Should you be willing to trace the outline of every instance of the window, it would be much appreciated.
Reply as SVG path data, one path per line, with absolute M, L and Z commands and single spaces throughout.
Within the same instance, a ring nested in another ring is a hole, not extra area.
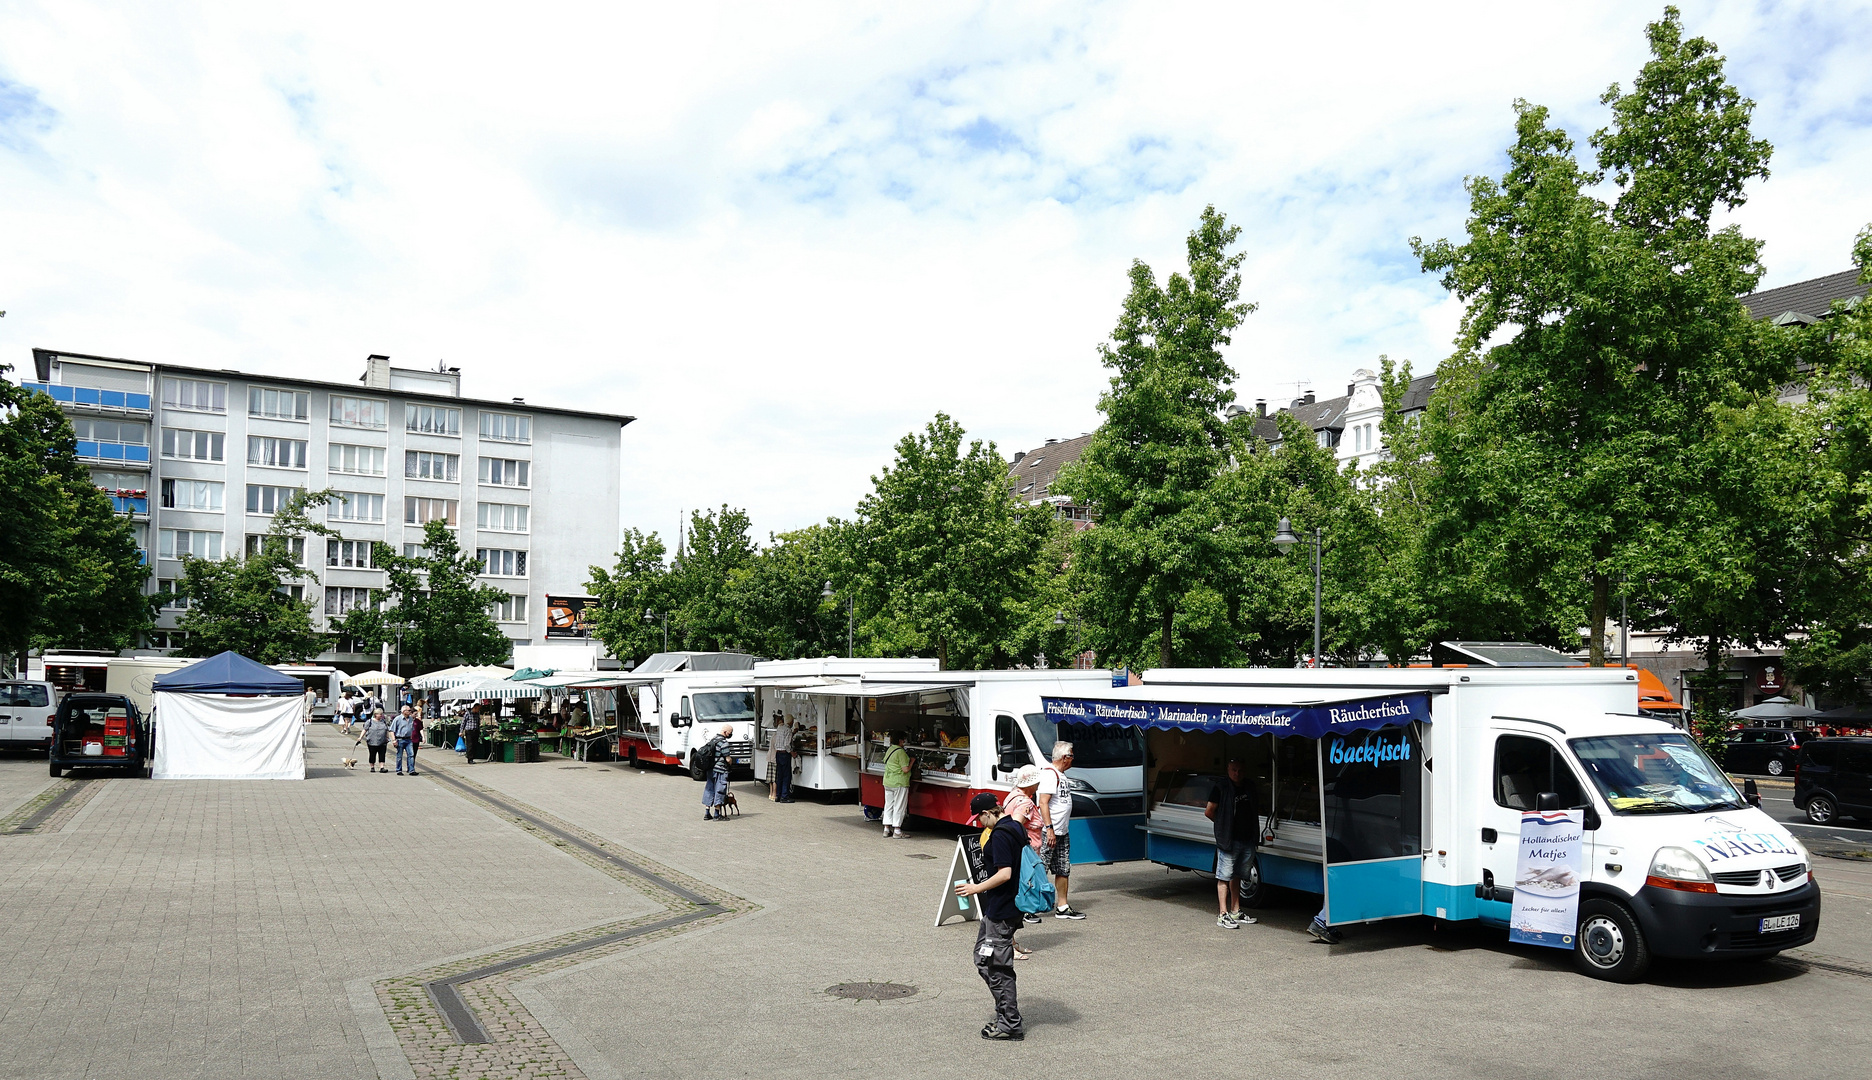
M 302 567 L 305 563 L 305 538 L 301 537 L 286 538 L 291 562 Z M 245 555 L 250 558 L 262 555 L 267 535 L 250 533 L 245 535 Z
M 531 418 L 527 416 L 500 413 L 482 412 L 479 417 L 481 438 L 488 440 L 525 443 L 531 442 Z
M 291 584 L 283 583 L 275 586 L 274 593 L 287 598 L 296 603 L 303 602 L 305 585 L 299 584 Z
M 335 492 L 333 500 L 328 504 L 328 519 L 341 521 L 380 522 L 384 520 L 384 495 L 356 492 Z
M 147 495 L 148 475 L 139 473 L 124 473 L 100 470 L 93 470 L 90 475 L 94 485 L 109 493 L 134 492 L 140 496 Z
M 329 468 L 331 472 L 348 474 L 381 476 L 385 474 L 386 452 L 384 448 L 333 443 L 329 447 Z
M 250 485 L 246 489 L 246 511 L 251 514 L 273 515 L 304 490 L 296 487 L 261 485 Z
M 406 426 L 408 431 L 413 432 L 460 437 L 461 409 L 449 407 L 411 404 L 406 406 Z
M 185 631 L 169 630 L 152 630 L 147 633 L 146 637 L 150 648 L 158 650 L 181 650 L 185 648 L 188 635 Z
M 330 397 L 330 423 L 339 426 L 378 429 L 387 428 L 387 404 L 379 400 L 336 395 Z
M 1542 739 L 1505 734 L 1497 739 L 1495 754 L 1494 798 L 1498 805 L 1514 810 L 1536 810 L 1538 794 L 1548 792 L 1559 793 L 1563 807 L 1577 807 L 1585 803 L 1578 780 L 1558 750 Z
M 453 481 L 459 480 L 459 455 L 409 450 L 405 452 L 405 478 L 414 478 Z
M 135 445 L 147 445 L 147 427 L 142 423 L 73 418 L 71 422 L 78 440 Z
M 173 594 L 163 604 L 163 610 L 186 610 L 191 606 L 189 598 L 185 595 L 174 595 L 181 583 L 180 579 L 158 579 L 158 591 Z
M 423 524 L 433 520 L 445 521 L 450 527 L 455 527 L 457 523 L 458 500 L 406 497 L 406 515 L 405 519 L 407 524 Z
M 163 378 L 161 401 L 165 408 L 218 413 L 226 413 L 226 384 L 220 383 L 178 378 Z
M 378 590 L 359 587 L 339 587 L 327 586 L 324 590 L 324 613 L 328 615 L 343 615 L 355 610 L 366 610 L 376 607 Z
M 328 539 L 326 565 L 332 567 L 375 569 L 374 545 L 372 541 Z
M 484 549 L 478 549 L 478 557 L 482 565 L 482 573 L 491 576 L 527 576 L 527 552 L 523 550 L 499 549 Z
M 513 532 L 522 533 L 528 531 L 528 507 L 520 505 L 489 503 L 479 503 L 477 509 L 477 527 L 483 530 L 497 532 Z
M 212 511 L 222 511 L 224 483 L 216 482 L 166 478 L 160 480 L 160 505 L 167 509 Z
M 497 622 L 517 622 L 524 623 L 526 619 L 527 596 L 523 595 L 510 595 L 505 599 L 490 606 L 489 612 Z
M 493 485 L 523 487 L 529 486 L 529 462 L 510 459 L 498 459 L 482 457 L 480 461 L 480 471 L 479 478 L 481 483 Z
M 433 553 L 425 545 L 406 542 L 403 546 L 403 557 L 417 559 L 429 559 Z
M 248 394 L 248 416 L 293 421 L 306 421 L 309 417 L 309 393 L 250 386 Z
M 218 532 L 161 529 L 159 533 L 159 556 L 163 558 L 179 559 L 185 557 L 220 559 L 222 555 L 222 534 Z
M 224 447 L 225 437 L 223 433 L 174 429 L 165 429 L 162 433 L 162 455 L 170 458 L 219 462 L 224 461 Z
M 302 470 L 307 468 L 307 441 L 256 436 L 248 436 L 248 464 Z

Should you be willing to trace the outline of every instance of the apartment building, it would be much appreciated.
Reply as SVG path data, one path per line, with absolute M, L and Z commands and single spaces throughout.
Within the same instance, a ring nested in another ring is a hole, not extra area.
M 588 568 L 612 559 L 619 529 L 622 429 L 635 417 L 461 396 L 459 368 L 405 369 L 373 354 L 356 383 L 277 377 L 34 349 L 36 388 L 59 400 L 78 433 L 78 453 L 121 511 L 130 516 L 151 571 L 150 592 L 181 576 L 183 556 L 218 558 L 256 549 L 276 510 L 298 490 L 333 489 L 339 496 L 321 513 L 338 538 L 310 537 L 301 556 L 318 581 L 310 588 L 315 626 L 326 630 L 351 609 L 380 602 L 385 573 L 375 565 L 373 542 L 381 541 L 407 554 L 420 546 L 426 521 L 445 520 L 482 563 L 483 582 L 508 594 L 491 614 L 516 646 L 568 635 L 561 624 L 549 635 L 546 596 L 583 597 Z M 162 612 L 151 648 L 186 650 L 173 609 Z M 324 661 L 368 660 L 360 644 L 335 641 Z

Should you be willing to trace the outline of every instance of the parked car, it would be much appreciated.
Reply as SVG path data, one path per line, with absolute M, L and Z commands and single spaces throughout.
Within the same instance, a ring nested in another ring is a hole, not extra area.
M 56 707 L 56 696 L 52 684 L 43 681 L 9 680 L 0 682 L 0 749 L 17 750 L 42 750 L 51 746 L 52 722 Z
M 1801 735 L 1795 731 L 1768 727 L 1748 727 L 1731 733 L 1724 747 L 1723 766 L 1726 771 L 1781 776 L 1793 770 L 1800 750 Z
M 119 769 L 134 775 L 146 775 L 153 751 L 153 732 L 144 721 L 134 703 L 125 695 L 101 693 L 69 693 L 61 700 L 54 718 L 52 744 L 49 751 L 50 776 L 59 778 L 66 769 L 96 767 Z
M 1841 817 L 1872 817 L 1872 737 L 1812 739 L 1802 747 L 1795 779 L 1794 803 L 1813 824 L 1828 824 Z

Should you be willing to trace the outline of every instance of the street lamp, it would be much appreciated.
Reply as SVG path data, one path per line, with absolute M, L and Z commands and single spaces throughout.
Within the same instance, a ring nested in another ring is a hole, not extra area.
M 1297 543 L 1310 543 L 1313 549 L 1315 578 L 1314 601 L 1314 622 L 1313 667 L 1321 666 L 1321 552 L 1323 540 L 1323 529 L 1317 525 L 1310 539 L 1294 534 L 1289 518 L 1281 517 L 1278 522 L 1276 535 L 1271 542 L 1283 551 Z
M 643 619 L 648 624 L 661 618 L 663 635 L 663 651 L 667 653 L 669 649 L 668 636 L 668 613 L 656 613 L 647 608 L 644 613 Z
M 1080 617 L 1076 612 L 1073 621 L 1075 645 L 1073 667 L 1077 669 L 1084 652 L 1082 642 L 1082 625 Z M 1053 626 L 1062 629 L 1066 626 L 1066 622 L 1063 611 L 1057 611 Z
M 854 634 L 855 620 L 853 598 L 847 597 L 848 619 L 848 641 L 847 658 L 851 658 L 854 653 Z M 823 599 L 834 600 L 837 596 L 831 581 L 826 580 L 821 594 Z

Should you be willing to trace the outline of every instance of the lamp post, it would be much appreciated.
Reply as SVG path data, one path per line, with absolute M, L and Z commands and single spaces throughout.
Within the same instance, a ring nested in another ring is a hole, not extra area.
M 1276 535 L 1271 543 L 1284 550 L 1298 543 L 1310 543 L 1313 549 L 1315 578 L 1314 601 L 1314 624 L 1312 666 L 1321 667 L 1321 553 L 1323 541 L 1323 528 L 1316 525 L 1311 538 L 1299 537 L 1293 532 L 1290 520 L 1283 516 L 1278 522 Z
M 1082 625 L 1080 617 L 1076 612 L 1073 621 L 1074 630 L 1075 648 L 1073 659 L 1073 666 L 1076 670 L 1079 666 L 1079 659 L 1083 656 L 1082 633 Z M 1053 626 L 1062 629 L 1067 625 L 1062 611 L 1057 611 Z
M 848 639 L 847 658 L 852 658 L 854 651 L 854 630 L 855 626 L 854 603 L 853 598 L 847 597 L 848 623 Z M 837 595 L 829 579 L 824 584 L 821 597 L 828 600 L 836 599 Z
M 669 648 L 668 637 L 668 613 L 656 613 L 647 608 L 644 613 L 644 622 L 649 623 L 661 619 L 663 636 L 663 651 L 667 652 Z

